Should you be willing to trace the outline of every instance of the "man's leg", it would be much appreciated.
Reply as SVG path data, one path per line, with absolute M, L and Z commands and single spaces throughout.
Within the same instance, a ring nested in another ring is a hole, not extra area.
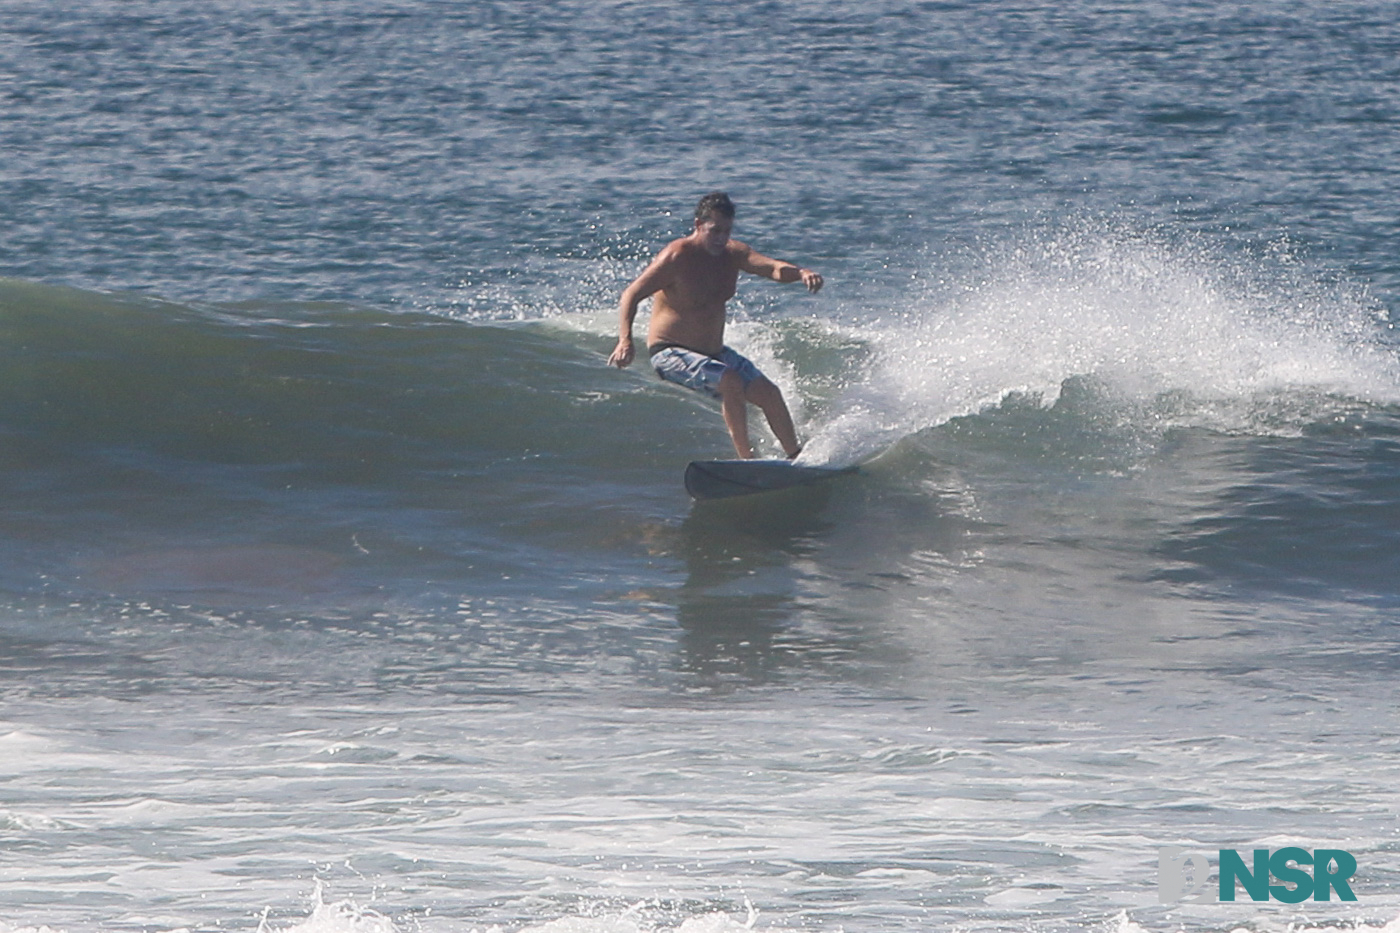
M 729 431 L 737 456 L 742 459 L 749 459 L 755 457 L 749 440 L 747 423 L 746 392 L 742 378 L 734 369 L 728 369 L 724 373 L 719 382 L 723 418 Z
M 794 424 L 779 388 L 765 377 L 760 376 L 748 384 L 745 393 L 748 400 L 757 406 L 763 411 L 771 429 L 789 458 L 795 457 L 800 451 Z M 744 437 L 747 441 L 747 430 Z
M 726 370 L 720 379 L 720 409 L 724 414 L 724 426 L 729 428 L 729 440 L 734 441 L 734 452 L 742 459 L 749 459 L 753 457 L 753 445 L 749 443 L 749 409 L 744 397 L 743 378 L 733 370 Z

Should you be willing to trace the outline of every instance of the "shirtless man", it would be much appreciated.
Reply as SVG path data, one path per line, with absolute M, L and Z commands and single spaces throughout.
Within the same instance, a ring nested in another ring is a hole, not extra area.
M 652 364 L 661 378 L 720 399 L 723 416 L 739 458 L 755 457 L 748 435 L 746 402 L 761 408 L 788 458 L 794 458 L 801 450 L 790 413 L 779 389 L 748 360 L 723 344 L 727 302 L 735 293 L 739 270 L 785 283 L 802 282 L 813 294 L 823 286 L 822 276 L 813 271 L 763 256 L 742 242 L 730 239 L 736 209 L 726 193 L 716 191 L 702 198 L 696 208 L 693 233 L 668 244 L 620 297 L 620 338 L 607 363 L 622 368 L 634 361 L 632 326 L 641 300 L 655 295 L 647 337 Z

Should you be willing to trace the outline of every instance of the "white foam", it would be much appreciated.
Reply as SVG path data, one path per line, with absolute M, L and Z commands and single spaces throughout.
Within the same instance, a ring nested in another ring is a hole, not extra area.
M 1218 929 L 1232 933 L 1258 933 L 1258 929 L 1283 931 L 1281 933 L 1400 933 L 1400 917 L 1378 925 L 1369 924 L 1359 921 L 1343 921 L 1334 923 L 1280 922 L 1276 919 L 1261 917 L 1253 922 L 1250 927 L 1238 926 L 1229 921 L 1221 924 Z M 1180 923 L 1144 924 L 1132 919 L 1127 911 L 1122 911 L 1102 928 L 1103 933 L 1181 933 L 1185 928 Z
M 275 927 L 269 923 L 265 913 L 256 933 L 398 933 L 398 928 L 388 917 L 373 910 L 359 906 L 355 901 L 347 899 L 328 904 L 323 897 L 322 887 L 318 882 L 313 895 L 313 909 L 311 915 L 304 920 L 286 927 Z
M 714 910 L 677 920 L 672 911 L 659 901 L 643 900 L 621 909 L 614 906 L 529 924 L 512 931 L 497 925 L 472 929 L 471 933 L 752 933 L 765 930 L 780 930 L 784 933 L 803 933 L 799 928 L 758 925 L 759 912 L 745 899 L 746 916 L 741 921 L 723 911 Z M 306 919 L 283 926 L 268 921 L 265 911 L 256 933 L 401 933 L 400 927 L 384 914 L 362 907 L 351 898 L 327 903 L 319 881 L 312 895 L 312 912 Z M 0 933 L 44 933 L 40 930 L 10 930 L 0 925 Z M 419 929 L 432 928 L 419 921 Z
M 750 933 L 755 930 L 758 912 L 749 904 L 745 921 L 741 923 L 723 911 L 714 911 L 685 919 L 675 926 L 651 916 L 654 906 L 645 901 L 623 911 L 595 916 L 570 916 L 523 928 L 519 933 Z
M 1339 288 L 1307 274 L 1283 249 L 1265 257 L 1227 260 L 1198 244 L 1168 242 L 1164 237 L 1085 226 L 1030 235 L 1023 241 L 988 253 L 969 271 L 924 289 L 904 307 L 855 328 L 876 350 L 868 380 L 848 390 L 809 445 L 810 460 L 831 462 L 860 458 L 908 434 L 983 410 L 1017 393 L 1053 406 L 1070 377 L 1091 377 L 1130 402 L 1147 403 L 1166 393 L 1185 393 L 1210 405 L 1201 405 L 1201 420 L 1226 429 L 1254 430 L 1257 418 L 1250 405 L 1233 404 L 1297 387 L 1380 404 L 1400 401 L 1400 366 L 1380 335 L 1390 324 L 1362 290 Z

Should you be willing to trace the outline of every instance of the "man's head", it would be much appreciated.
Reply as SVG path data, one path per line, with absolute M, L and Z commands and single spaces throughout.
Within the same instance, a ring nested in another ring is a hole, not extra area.
M 715 191 L 703 197 L 697 205 L 695 213 L 695 229 L 705 249 L 715 255 L 723 254 L 732 230 L 736 208 L 726 192 Z
M 726 192 L 720 191 L 714 191 L 701 198 L 697 205 L 695 212 L 695 219 L 697 223 L 713 220 L 720 216 L 733 220 L 736 212 L 734 204 Z

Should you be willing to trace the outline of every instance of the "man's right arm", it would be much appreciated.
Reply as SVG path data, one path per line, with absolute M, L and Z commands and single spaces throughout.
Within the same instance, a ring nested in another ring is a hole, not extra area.
M 627 287 L 622 294 L 619 305 L 619 340 L 608 360 L 608 364 L 623 368 L 630 364 L 635 356 L 632 334 L 632 328 L 640 303 L 667 285 L 673 272 L 676 251 L 671 245 L 662 250 L 642 274 Z

